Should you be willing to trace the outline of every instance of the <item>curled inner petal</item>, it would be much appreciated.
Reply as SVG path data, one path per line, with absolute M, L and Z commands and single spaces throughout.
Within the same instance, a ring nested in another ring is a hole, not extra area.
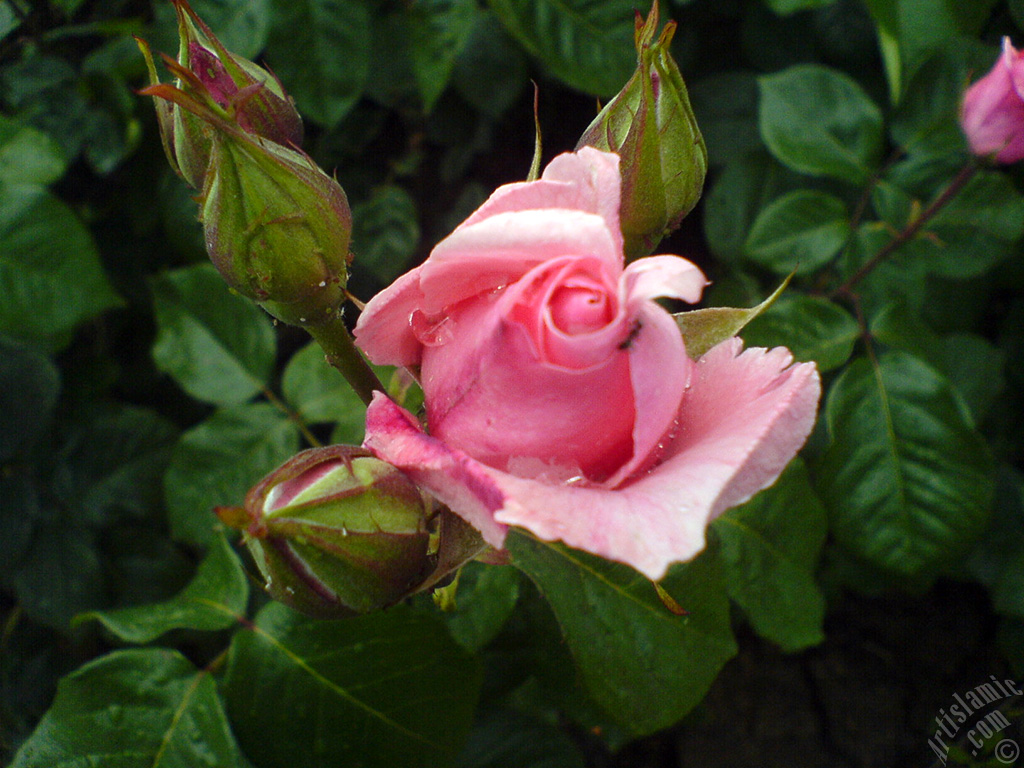
M 614 311 L 608 296 L 604 291 L 588 286 L 561 286 L 554 291 L 549 302 L 549 313 L 555 327 L 568 335 L 577 335 L 599 329 L 612 320 Z

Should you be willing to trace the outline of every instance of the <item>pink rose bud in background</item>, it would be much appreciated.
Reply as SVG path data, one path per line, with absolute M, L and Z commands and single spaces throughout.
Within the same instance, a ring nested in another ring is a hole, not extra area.
M 705 528 L 711 519 L 772 483 L 803 443 L 814 422 L 821 387 L 813 364 L 794 365 L 787 350 L 742 349 L 739 339 L 729 339 L 692 362 L 675 319 L 654 300 L 665 296 L 696 303 L 707 281 L 697 267 L 683 258 L 668 255 L 640 258 L 626 267 L 619 221 L 620 181 L 618 156 L 588 147 L 553 159 L 539 180 L 502 186 L 432 252 L 425 262 L 369 302 L 355 329 L 357 343 L 375 363 L 420 367 L 429 435 L 413 416 L 380 394 L 368 408 L 366 448 L 398 467 L 479 530 L 489 544 L 501 549 L 508 525 L 632 566 L 653 579 L 661 578 L 670 563 L 692 558 L 705 547 Z
M 969 87 L 964 96 L 961 111 L 961 124 L 971 150 L 975 155 L 992 158 L 999 163 L 1014 163 L 1024 158 L 1024 53 L 1013 48 L 1008 37 L 1003 39 L 1003 52 L 989 73 Z
M 700 198 L 707 169 L 707 154 L 704 142 L 691 107 L 686 87 L 669 49 L 676 27 L 675 22 L 668 22 L 658 39 L 654 39 L 658 23 L 658 5 L 656 1 L 645 21 L 637 15 L 635 38 L 638 56 L 637 70 L 619 93 L 604 107 L 579 140 L 577 147 L 589 146 L 619 154 L 622 179 L 622 201 L 619 216 L 624 238 L 625 253 L 628 259 L 649 255 L 666 234 L 678 227 Z
M 333 446 L 302 451 L 266 477 L 248 493 L 244 509 L 222 508 L 217 510 L 225 524 L 245 530 L 247 543 L 264 577 L 267 591 L 276 599 L 306 614 L 322 617 L 339 617 L 377 610 L 396 603 L 416 588 L 432 569 L 432 559 L 429 555 L 428 506 L 420 491 L 401 472 L 360 449 L 348 446 Z
M 269 71 L 227 51 L 210 29 L 184 0 L 172 0 L 177 13 L 180 39 L 177 73 L 191 75 L 191 79 L 179 76 L 177 88 L 196 87 L 203 89 L 241 129 L 287 147 L 298 147 L 302 142 L 303 124 L 291 98 L 285 93 L 279 81 Z M 165 150 L 172 167 L 193 187 L 202 188 L 211 150 L 210 129 L 201 118 L 173 103 L 156 99 L 158 122 Z M 151 85 L 159 85 L 159 78 L 148 44 L 140 40 L 139 44 L 147 63 Z

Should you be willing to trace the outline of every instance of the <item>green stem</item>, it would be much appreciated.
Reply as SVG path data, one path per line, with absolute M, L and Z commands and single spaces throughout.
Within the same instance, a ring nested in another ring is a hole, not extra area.
M 915 219 L 910 223 L 840 286 L 831 293 L 831 297 L 850 294 L 852 288 L 875 269 L 883 261 L 897 249 L 910 240 L 948 203 L 953 199 L 975 174 L 980 167 L 976 160 L 972 160 L 962 168 L 937 198 Z
M 320 325 L 306 327 L 307 331 L 325 352 L 327 361 L 343 375 L 364 403 L 369 404 L 374 391 L 386 391 L 374 372 L 355 346 L 351 336 L 340 315 Z
M 321 443 L 318 440 L 311 432 L 301 415 L 292 409 L 272 392 L 270 389 L 265 387 L 263 390 L 263 394 L 271 404 L 280 410 L 294 423 L 295 423 L 303 436 L 311 446 L 320 447 Z

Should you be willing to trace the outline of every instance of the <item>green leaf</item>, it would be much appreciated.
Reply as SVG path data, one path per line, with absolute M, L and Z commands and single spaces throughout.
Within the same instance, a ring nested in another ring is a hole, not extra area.
M 287 91 L 296 101 L 299 110 L 305 117 L 328 128 L 335 127 L 351 109 L 362 95 L 369 72 L 370 44 L 371 38 L 368 6 L 366 0 L 271 0 L 273 15 L 266 56 Z
M 878 107 L 856 82 L 843 73 L 818 65 L 800 65 L 759 79 L 761 97 L 759 122 L 762 139 L 775 157 L 794 170 L 814 176 L 825 176 L 860 185 L 871 176 L 882 149 L 882 114 Z
M 1014 468 L 1004 465 L 998 472 L 993 516 L 987 529 L 964 563 L 966 572 L 989 589 L 995 610 L 1006 615 L 1011 615 L 1024 619 L 1024 475 Z
M 1006 384 L 1003 372 L 1005 359 L 1003 353 L 984 338 L 971 334 L 953 334 L 943 337 L 936 333 L 904 306 L 897 304 L 885 309 L 872 319 L 871 332 L 879 341 L 917 356 L 944 374 L 970 408 L 976 422 L 980 422 Z
M 824 7 L 837 1 L 835 0 L 764 0 L 767 4 L 776 14 L 783 15 L 789 15 L 801 11 L 814 9 Z
M 135 649 L 115 652 L 92 661 L 61 681 L 52 707 L 14 758 L 11 768 L 51 768 L 89 765 L 113 768 L 195 768 L 202 766 L 221 768 L 242 768 L 246 764 L 238 749 L 217 694 L 216 684 L 208 672 L 198 670 L 178 652 L 165 649 Z
M 164 273 L 152 279 L 157 333 L 153 348 L 153 359 L 159 369 L 171 375 L 192 397 L 221 406 L 244 403 L 266 387 L 275 363 L 276 342 L 271 320 L 261 309 L 243 297 L 231 294 L 212 264 L 201 264 Z
M 1011 253 L 1015 244 L 1024 234 L 1024 199 L 1005 174 L 992 171 L 979 173 L 927 224 L 922 232 L 905 247 L 909 253 L 920 259 L 929 272 L 953 279 L 963 279 L 983 274 Z
M 879 35 L 893 103 L 898 102 L 911 89 L 907 86 L 932 52 L 938 47 L 959 35 L 974 36 L 982 29 L 996 0 L 976 0 L 972 2 L 951 2 L 947 0 L 867 0 L 866 4 L 879 29 Z
M 0 331 L 15 337 L 33 341 L 55 350 L 67 344 L 74 329 L 81 323 L 121 303 L 104 275 L 92 237 L 73 212 L 43 187 L 24 184 L 0 184 Z
M 713 307 L 677 313 L 673 315 L 686 343 L 687 354 L 693 359 L 698 359 L 714 346 L 736 335 L 749 323 L 773 304 L 789 284 L 791 276 L 786 278 L 772 294 L 756 306 L 749 308 Z
M 729 623 L 728 603 L 721 575 L 714 558 L 706 556 L 672 570 L 661 585 L 677 598 L 689 616 L 676 616 L 659 600 L 653 583 L 626 565 L 617 564 L 553 543 L 540 541 L 523 532 L 511 530 L 505 542 L 514 564 L 528 575 L 550 603 L 587 688 L 595 699 L 620 725 L 635 735 L 648 734 L 676 722 L 700 702 L 723 664 L 737 651 Z
M 306 423 L 334 422 L 337 426 L 337 442 L 362 443 L 365 421 L 366 406 L 339 372 L 327 363 L 322 348 L 313 341 L 292 357 L 283 373 L 282 392 L 286 401 Z
M 798 459 L 790 465 L 773 487 L 760 493 L 744 505 L 730 510 L 713 522 L 713 530 L 718 534 L 720 556 L 730 597 L 742 608 L 758 634 L 776 643 L 788 653 L 820 643 L 823 639 L 824 600 L 814 578 L 817 561 L 827 533 L 827 519 L 824 509 L 813 491 L 804 465 Z
M 783 297 L 747 326 L 742 335 L 747 346 L 768 347 L 783 346 L 789 348 L 796 360 L 802 362 L 814 361 L 822 372 L 834 369 L 844 364 L 851 354 L 860 333 L 856 320 L 842 307 L 823 298 L 801 295 L 790 295 Z
M 709 246 L 718 258 L 730 262 L 738 261 L 744 254 L 745 241 L 755 218 L 766 205 L 781 194 L 799 185 L 800 179 L 796 174 L 780 164 L 764 151 L 758 151 L 731 162 L 727 165 L 704 199 L 704 227 Z
M 254 59 L 266 47 L 272 14 L 271 0 L 190 0 L 190 5 L 211 29 L 228 50 L 239 56 Z M 157 23 L 165 27 L 168 43 L 173 39 L 175 45 L 166 52 L 177 52 L 177 30 L 176 15 L 170 4 L 154 3 L 154 13 Z M 271 69 L 276 70 L 276 65 L 271 61 Z
M 354 254 L 354 268 L 373 275 L 381 284 L 388 284 L 405 271 L 416 250 L 420 236 L 417 207 L 413 199 L 401 186 L 388 184 L 375 189 L 369 201 L 353 206 L 353 217 L 352 250 Z
M 60 389 L 60 373 L 48 357 L 36 350 L 0 336 L 0 462 L 6 462 L 20 452 L 31 449 L 46 432 Z
M 11 579 L 19 603 L 29 616 L 46 625 L 65 631 L 74 614 L 101 606 L 105 601 L 102 568 L 92 533 L 68 520 L 53 519 L 35 526 L 31 545 L 25 552 L 21 563 Z
M 259 757 L 260 768 L 293 768 L 297 766 L 359 765 L 366 767 L 434 768 L 449 763 L 462 745 L 470 726 L 481 675 L 474 661 L 451 640 L 443 626 L 433 617 L 399 606 L 384 612 L 333 621 L 309 620 L 278 604 L 270 604 L 260 612 L 251 630 L 236 632 L 231 646 L 224 689 L 232 724 L 244 750 Z
M 475 0 L 423 0 L 409 6 L 406 15 L 409 32 L 408 42 L 413 70 L 426 113 L 430 112 L 439 97 L 446 87 L 455 65 L 456 58 L 464 46 L 478 14 Z
M 0 183 L 13 184 L 21 183 L 47 185 L 61 178 L 66 170 L 66 160 L 60 146 L 45 133 L 0 114 Z
M 561 730 L 542 721 L 514 710 L 493 710 L 484 714 L 471 733 L 466 747 L 456 764 L 456 768 L 585 768 L 584 760 L 571 739 Z
M 746 254 L 751 260 L 780 274 L 795 272 L 805 274 L 812 272 L 828 263 L 849 239 L 851 230 L 845 203 L 832 195 L 809 190 L 797 190 L 783 196 L 769 204 L 759 213 L 752 226 L 745 244 Z
M 256 404 L 221 410 L 183 435 L 174 450 L 169 468 L 164 479 L 164 490 L 173 538 L 202 546 L 213 541 L 218 522 L 212 510 L 217 506 L 236 506 L 241 504 L 250 487 L 298 450 L 297 427 L 278 410 L 267 404 Z
M 689 90 L 692 107 L 706 144 L 709 162 L 715 165 L 727 165 L 761 146 L 761 141 L 758 126 L 758 96 L 757 79 L 754 73 L 741 71 L 718 73 L 697 81 Z
M 556 77 L 572 87 L 595 95 L 608 97 L 616 93 L 633 73 L 636 63 L 634 39 L 634 3 L 630 0 L 489 0 L 489 5 L 512 35 Z
M 455 598 L 456 607 L 452 613 L 446 614 L 449 630 L 456 641 L 471 652 L 477 652 L 495 638 L 514 609 L 519 595 L 519 574 L 514 568 L 503 566 L 489 566 L 470 561 L 459 573 Z
M 98 412 L 86 422 L 73 426 L 57 456 L 58 465 L 52 481 L 52 491 L 74 514 L 76 520 L 90 524 L 100 524 L 119 514 L 127 514 L 139 518 L 158 515 L 162 510 L 161 480 L 169 462 L 172 448 L 179 431 L 168 421 L 152 411 L 127 405 Z
M 213 541 L 204 560 L 200 565 L 192 581 L 178 595 L 164 602 L 110 611 L 97 611 L 76 616 L 75 623 L 96 619 L 108 630 L 125 642 L 140 644 L 147 643 L 174 629 L 210 631 L 225 629 L 244 618 L 248 594 L 248 578 L 239 560 L 224 537 L 219 535 Z
M 822 459 L 817 476 L 817 488 L 830 513 L 830 523 L 837 541 L 856 555 L 884 569 L 908 577 L 928 579 L 965 551 L 983 530 L 990 508 L 993 489 L 993 464 L 987 445 L 970 424 L 963 405 L 944 378 L 920 360 L 901 352 L 889 352 L 880 358 L 877 366 L 862 358 L 847 368 L 830 390 L 826 411 L 830 443 Z
M 515 103 L 528 81 L 528 66 L 522 50 L 509 35 L 493 13 L 488 10 L 476 14 L 474 23 L 467 40 L 457 58 L 452 78 L 454 87 L 463 98 L 476 109 L 493 120 L 499 118 Z

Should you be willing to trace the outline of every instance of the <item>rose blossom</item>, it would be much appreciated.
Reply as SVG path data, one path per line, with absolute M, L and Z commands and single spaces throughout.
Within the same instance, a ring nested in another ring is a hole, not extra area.
M 961 124 L 973 154 L 981 156 L 993 156 L 998 163 L 1012 163 L 1024 158 L 1024 52 L 1016 51 L 1007 36 L 1003 41 L 1003 53 L 988 74 L 973 84 L 965 93 L 961 110 Z
M 501 549 L 507 525 L 521 526 L 538 536 L 632 565 L 652 579 L 661 578 L 670 563 L 691 558 L 705 546 L 705 527 L 715 516 L 771 484 L 803 443 L 814 422 L 820 387 L 814 364 L 793 364 L 788 350 L 747 349 L 734 337 L 692 362 L 674 318 L 653 299 L 664 296 L 696 303 L 707 281 L 695 265 L 677 256 L 651 256 L 625 266 L 618 214 L 620 189 L 617 155 L 585 148 L 555 158 L 537 181 L 505 185 L 434 249 L 425 263 L 399 279 L 368 303 L 356 327 L 357 343 L 375 363 L 420 367 L 429 436 L 414 417 L 379 393 L 368 409 L 366 448 L 401 469 L 482 532 L 485 541 Z

